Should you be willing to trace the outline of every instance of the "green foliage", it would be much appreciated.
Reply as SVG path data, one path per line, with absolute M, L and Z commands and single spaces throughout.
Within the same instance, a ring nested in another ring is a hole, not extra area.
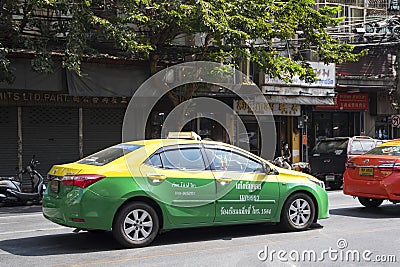
M 10 62 L 6 57 L 8 50 L 3 47 L 1 43 L 0 44 L 0 81 L 2 81 L 6 82 L 10 84 L 15 80 L 15 76 L 13 75 L 11 65 L 10 67 Z
M 0 41 L 9 49 L 28 49 L 37 55 L 32 62 L 33 69 L 47 73 L 52 69 L 51 53 L 61 53 L 64 57 L 63 62 L 65 67 L 82 75 L 80 65 L 84 58 L 110 56 L 157 61 L 150 65 L 155 66 L 162 61 L 169 64 L 184 61 L 189 57 L 195 60 L 209 60 L 234 65 L 244 59 L 250 59 L 269 75 L 289 81 L 295 74 L 309 81 L 315 80 L 315 74 L 307 63 L 311 51 L 320 61 L 337 63 L 356 60 L 367 52 L 353 53 L 353 46 L 335 40 L 326 31 L 327 27 L 339 25 L 343 18 L 337 18 L 340 7 L 326 7 L 316 10 L 314 0 L 290 0 L 278 2 L 270 0 L 129 0 L 38 0 L 16 1 L 1 1 Z M 9 63 L 4 55 L 0 56 L 1 72 L 0 81 L 5 78 L 4 73 L 9 73 Z M 193 42 L 177 44 L 176 39 L 194 39 L 194 34 L 203 34 L 200 45 Z

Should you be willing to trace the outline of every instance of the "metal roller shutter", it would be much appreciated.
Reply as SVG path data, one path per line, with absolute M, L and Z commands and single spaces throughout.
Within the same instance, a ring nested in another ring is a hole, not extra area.
M 1 148 L 0 157 L 0 176 L 14 176 L 16 172 L 17 172 L 15 168 L 18 167 L 18 126 L 17 111 L 17 107 L 0 107 L 0 150 Z
M 83 109 L 83 148 L 84 156 L 86 156 L 108 147 L 117 144 L 121 142 L 122 138 L 122 127 L 125 109 L 113 108 L 92 108 L 88 109 Z
M 38 170 L 42 175 L 46 175 L 52 165 L 65 163 L 75 161 L 79 159 L 79 116 L 78 108 L 52 107 L 23 107 L 22 112 L 23 159 L 23 165 L 27 164 L 34 154 L 40 162 Z

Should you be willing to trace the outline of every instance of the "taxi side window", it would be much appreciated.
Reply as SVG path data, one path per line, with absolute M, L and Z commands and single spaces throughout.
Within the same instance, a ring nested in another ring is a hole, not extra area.
M 206 150 L 207 156 L 212 163 L 214 170 L 221 171 L 243 172 L 256 173 L 263 173 L 263 165 L 259 162 L 255 160 L 240 154 L 231 151 L 219 149 L 214 149 L 210 148 Z
M 145 164 L 153 166 L 158 168 L 162 168 L 163 167 L 162 162 L 160 156 L 160 154 L 155 154 L 153 155 L 149 158 L 147 160 L 145 163 Z
M 160 154 L 161 159 L 163 168 L 169 169 L 192 170 L 204 171 L 206 168 L 200 148 L 183 148 L 185 149 L 180 149 L 168 150 L 161 153 Z

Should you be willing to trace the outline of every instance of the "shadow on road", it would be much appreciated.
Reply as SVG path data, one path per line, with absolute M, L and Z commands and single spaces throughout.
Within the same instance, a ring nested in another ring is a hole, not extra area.
M 74 254 L 115 250 L 123 248 L 114 240 L 111 232 L 97 233 L 80 232 L 76 233 L 39 236 L 33 237 L 5 240 L 0 242 L 0 249 L 15 255 L 26 256 L 46 256 L 51 255 Z M 267 224 L 251 224 L 249 225 L 243 225 L 197 228 L 173 230 L 164 233 L 158 236 L 155 241 L 151 244 L 151 247 L 181 243 L 190 243 L 214 240 L 230 240 L 236 238 L 263 235 L 271 235 L 283 233 L 277 225 Z M 313 229 L 321 228 L 317 226 Z
M 30 206 L 5 206 L 0 208 L 0 217 L 2 214 L 6 214 L 8 215 L 13 214 L 30 213 L 34 213 L 41 212 L 42 210 L 42 206 L 40 205 L 34 205 Z
M 390 204 L 388 205 L 383 205 L 377 208 L 354 207 L 350 208 L 344 208 L 330 209 L 330 214 L 333 215 L 362 218 L 376 219 L 399 218 L 400 218 L 400 205 L 396 205 Z

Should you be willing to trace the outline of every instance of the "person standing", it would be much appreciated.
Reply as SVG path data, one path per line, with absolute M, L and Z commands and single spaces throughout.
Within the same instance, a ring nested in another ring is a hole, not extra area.
M 289 169 L 291 169 L 291 154 L 288 143 L 284 143 L 284 144 L 281 150 L 281 155 L 283 158 L 283 162 L 284 166 L 282 167 Z

